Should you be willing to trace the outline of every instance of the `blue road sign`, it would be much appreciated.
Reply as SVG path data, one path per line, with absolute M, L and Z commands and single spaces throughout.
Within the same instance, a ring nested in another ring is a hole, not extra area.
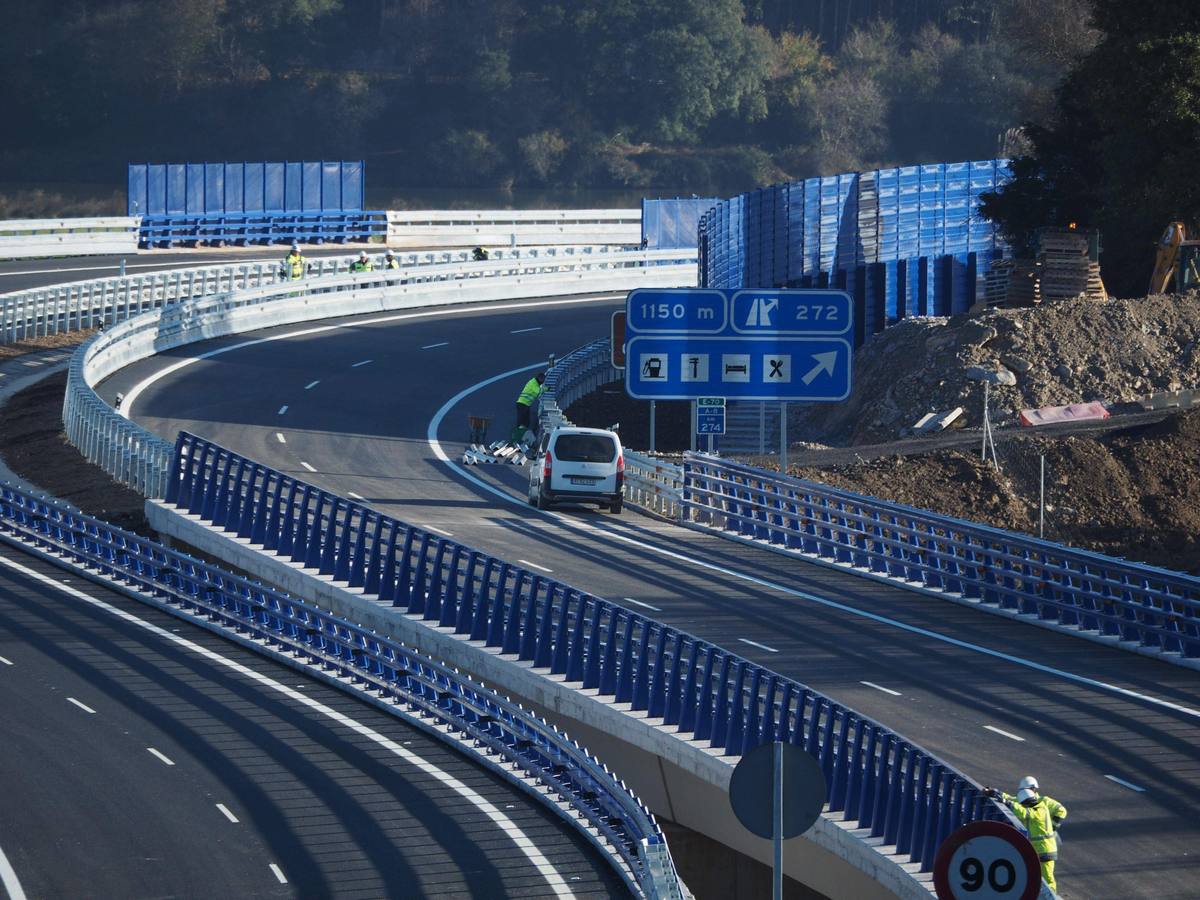
M 725 434 L 725 399 L 718 397 L 706 397 L 697 399 L 697 411 L 696 429 L 698 435 L 710 434 L 721 435 Z
M 850 394 L 852 349 L 848 336 L 853 326 L 853 301 L 846 292 L 831 290 L 771 290 L 641 289 L 631 292 L 627 300 L 626 391 L 634 399 L 692 399 L 717 396 L 741 400 L 840 401 Z

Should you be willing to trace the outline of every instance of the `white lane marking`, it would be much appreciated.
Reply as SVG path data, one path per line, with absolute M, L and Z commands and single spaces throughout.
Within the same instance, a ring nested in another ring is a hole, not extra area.
M 283 444 L 287 444 L 286 439 L 283 433 L 276 433 L 276 436 L 279 442 Z
M 1025 738 L 1019 736 L 991 725 L 985 725 L 983 728 L 999 735 L 1017 742 L 1025 742 Z
M 774 653 L 780 652 L 776 649 L 760 643 L 744 638 L 739 638 L 738 640 L 748 645 Z
M 14 663 L 8 659 L 0 656 L 0 664 L 8 665 L 13 667 Z
M 269 867 L 272 872 L 280 884 L 287 884 L 288 881 L 281 869 L 276 863 L 270 863 Z
M 450 342 L 440 342 L 438 343 L 434 343 L 429 345 L 425 345 L 420 348 L 424 350 L 438 348 L 448 346 Z
M 148 747 L 146 750 L 168 766 L 173 766 L 176 764 L 160 751 L 152 747 Z
M 316 387 L 320 382 L 320 380 L 315 380 L 305 386 L 304 390 L 310 390 Z
M 44 364 L 41 360 L 25 360 L 27 361 L 22 361 L 22 365 L 29 367 L 38 367 Z
M 315 472 L 318 470 L 307 462 L 301 460 L 300 465 L 310 472 Z
M 197 362 L 260 344 L 340 330 L 430 317 L 478 314 L 481 309 L 473 304 L 465 307 L 448 309 L 440 307 L 424 311 L 395 314 L 328 325 L 316 326 L 245 341 L 218 348 L 180 360 L 148 376 L 127 392 L 121 412 L 127 418 L 131 418 L 134 403 L 141 393 L 162 378 Z M 524 301 L 485 304 L 487 312 L 606 302 L 624 298 L 625 294 L 611 294 L 564 299 Z M 521 372 L 536 368 L 545 368 L 545 361 L 516 371 Z
M 520 334 L 533 332 L 542 330 L 542 326 L 513 330 L 509 334 Z
M 552 573 L 552 569 L 540 565 L 523 559 L 518 559 L 518 562 L 547 573 Z
M 0 566 L 19 572 L 24 576 L 53 587 L 130 624 L 141 628 L 216 665 L 223 667 L 308 709 L 325 717 L 380 746 L 455 792 L 473 805 L 507 835 L 549 884 L 558 896 L 575 897 L 564 877 L 537 847 L 534 839 L 521 830 L 520 826 L 493 803 L 464 782 L 386 736 L 303 693 L 231 659 L 124 611 L 74 588 L 57 583 L 53 579 L 6 558 L 0 556 Z
M 353 499 L 361 501 L 366 502 L 366 498 L 352 491 L 348 491 L 348 496 Z
M 27 896 L 15 872 L 2 848 L 0 848 L 0 884 L 8 894 L 9 900 L 27 900 Z
M 659 608 L 644 602 L 628 597 L 624 597 L 623 600 L 656 612 L 660 612 L 663 611 Z
M 279 408 L 277 415 L 284 415 L 288 409 L 288 405 L 284 405 Z
M 353 368 L 357 368 L 369 364 L 374 361 L 370 359 L 366 359 L 355 363 L 350 366 Z
M 238 824 L 239 820 L 223 803 L 216 803 L 216 807 L 231 823 Z
M 1121 785 L 1129 789 L 1139 793 L 1146 792 L 1146 789 L 1118 777 L 1106 774 L 1104 777 L 1109 780 Z
M 902 696 L 901 692 L 885 687 L 869 681 L 860 681 L 861 684 L 893 696 Z
M 88 706 L 77 699 L 72 697 L 67 697 L 66 700 L 89 714 L 96 714 L 96 710 Z
M 661 547 L 615 531 L 610 527 L 600 527 L 573 517 L 550 511 L 539 511 L 529 508 L 525 499 L 514 496 L 477 477 L 458 464 L 447 455 L 437 436 L 441 423 L 452 408 L 476 391 L 507 378 L 546 367 L 543 361 L 503 372 L 460 391 L 441 406 L 427 427 L 427 442 L 436 457 L 463 480 L 521 509 L 526 515 L 537 514 L 556 521 L 559 525 L 581 532 L 594 539 L 598 536 L 641 549 L 656 555 L 804 600 L 913 634 L 1099 690 L 1199 719 L 1200 710 L 1085 676 L 1080 675 L 854 607 L 747 573 L 732 569 Z
M 425 525 L 424 527 L 429 530 L 434 531 L 448 537 L 453 537 L 453 533 L 439 527 L 432 525 Z

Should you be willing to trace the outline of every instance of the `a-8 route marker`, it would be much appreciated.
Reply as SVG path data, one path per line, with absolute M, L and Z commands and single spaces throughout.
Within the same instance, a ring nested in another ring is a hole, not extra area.
M 933 868 L 934 884 L 938 900 L 1036 900 L 1042 884 L 1040 865 L 1036 852 L 1027 838 L 1008 824 L 996 821 L 977 821 L 963 826 L 951 834 L 938 849 Z

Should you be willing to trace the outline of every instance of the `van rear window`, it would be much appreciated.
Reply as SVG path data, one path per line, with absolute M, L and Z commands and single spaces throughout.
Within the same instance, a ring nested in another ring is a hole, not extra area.
M 616 443 L 611 437 L 604 435 L 580 434 L 567 434 L 558 436 L 554 449 L 554 456 L 562 461 L 585 462 L 612 462 L 616 456 Z

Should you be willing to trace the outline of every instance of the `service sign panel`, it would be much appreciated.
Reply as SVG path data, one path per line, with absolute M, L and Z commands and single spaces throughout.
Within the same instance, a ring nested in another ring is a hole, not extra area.
M 734 400 L 840 401 L 848 397 L 851 389 L 853 301 L 847 292 L 834 290 L 782 290 L 638 289 L 628 294 L 626 336 L 626 392 L 635 399 L 691 399 L 718 396 Z

